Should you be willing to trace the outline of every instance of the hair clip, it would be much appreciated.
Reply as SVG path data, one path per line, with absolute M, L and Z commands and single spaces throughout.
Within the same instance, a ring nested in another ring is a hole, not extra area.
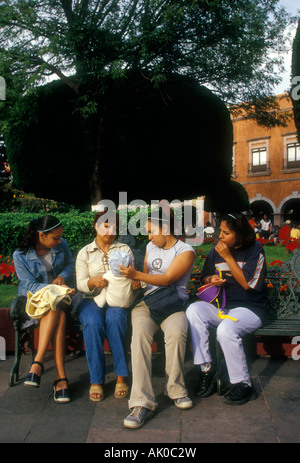
M 48 232 L 54 229 L 55 228 L 59 227 L 60 225 L 61 227 L 61 223 L 60 220 L 57 224 L 50 228 L 43 230 L 37 230 L 37 232 L 44 232 L 42 233 Z
M 235 220 L 237 220 L 235 216 L 231 214 L 226 214 L 231 217 Z

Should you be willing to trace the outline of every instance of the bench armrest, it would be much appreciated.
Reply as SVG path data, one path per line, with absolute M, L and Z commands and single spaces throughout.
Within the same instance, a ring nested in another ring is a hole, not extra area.
M 15 297 L 11 304 L 10 309 L 10 318 L 15 321 L 18 321 L 22 323 L 28 320 L 29 320 L 29 318 L 25 311 L 26 304 L 27 300 L 26 296 L 18 296 L 16 297 Z

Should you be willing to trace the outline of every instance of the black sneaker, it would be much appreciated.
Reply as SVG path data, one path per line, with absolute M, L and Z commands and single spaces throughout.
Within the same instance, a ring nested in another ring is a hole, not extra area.
M 229 404 L 236 405 L 240 405 L 244 404 L 249 401 L 254 400 L 259 396 L 252 385 L 250 386 L 243 382 L 239 382 L 241 383 L 234 384 L 230 390 L 230 391 L 225 394 L 223 398 L 224 402 Z
M 216 388 L 216 369 L 212 366 L 209 371 L 205 373 L 201 371 L 200 370 L 200 375 L 198 383 L 196 387 L 196 389 L 195 393 L 197 397 L 206 397 L 212 394 Z

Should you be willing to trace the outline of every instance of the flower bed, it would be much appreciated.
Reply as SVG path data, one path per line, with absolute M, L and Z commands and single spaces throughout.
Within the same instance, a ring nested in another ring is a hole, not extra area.
M 299 240 L 295 239 L 291 239 L 280 242 L 276 241 L 272 239 L 268 240 L 263 238 L 259 238 L 258 241 L 264 246 L 281 246 L 285 247 L 291 254 L 295 249 L 300 249 L 300 247 Z
M 18 279 L 16 275 L 16 272 L 13 261 L 10 256 L 3 257 L 5 256 L 0 255 L 0 283 L 9 284 L 18 284 Z

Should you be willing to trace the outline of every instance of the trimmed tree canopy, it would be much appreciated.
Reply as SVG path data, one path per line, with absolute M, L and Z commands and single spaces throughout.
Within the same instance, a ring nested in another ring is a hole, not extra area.
M 274 87 L 281 79 L 280 74 L 288 44 L 285 31 L 292 20 L 278 0 L 42 0 L 8 0 L 0 2 L 0 75 L 6 79 L 7 100 L 1 103 L 0 121 L 4 131 L 14 179 L 18 186 L 45 195 L 72 202 L 72 196 L 84 203 L 89 199 L 94 203 L 104 198 L 114 198 L 117 191 L 128 191 L 133 198 L 176 197 L 207 193 L 209 188 L 219 188 L 222 179 L 229 180 L 231 168 L 231 125 L 225 105 L 204 87 L 208 87 L 228 105 L 236 105 L 261 124 L 273 125 L 285 123 L 285 115 L 278 110 L 277 100 L 268 98 Z M 55 75 L 67 86 L 65 90 L 54 85 L 35 91 L 36 87 Z M 50 181 L 43 181 L 46 171 Z
M 235 181 L 229 181 L 222 184 L 220 188 L 217 188 L 215 192 L 211 192 L 205 198 L 204 207 L 205 211 L 210 212 L 216 212 L 220 214 L 231 212 L 242 212 L 250 210 L 250 204 L 248 194 L 245 188 L 239 183 Z
M 87 150 L 82 135 L 82 121 L 77 117 L 76 106 L 68 89 L 57 81 L 40 88 L 32 95 L 25 97 L 13 122 L 13 129 L 8 134 L 8 152 L 16 183 L 19 187 L 37 194 L 79 205 L 87 202 L 93 191 L 89 191 L 88 177 L 93 175 L 89 167 L 96 165 L 98 170 L 97 179 L 101 178 L 102 197 L 117 202 L 120 191 L 128 192 L 128 200 L 137 199 L 185 199 L 207 193 L 230 179 L 232 163 L 232 149 L 233 137 L 232 124 L 229 112 L 223 102 L 207 89 L 196 84 L 193 80 L 174 76 L 159 88 L 155 88 L 151 81 L 138 72 L 129 74 L 126 79 L 108 81 L 106 94 L 99 96 L 98 106 L 101 113 L 101 133 L 97 124 L 99 113 L 83 130 L 89 130 L 89 141 L 95 150 L 96 164 L 88 163 L 84 154 Z

